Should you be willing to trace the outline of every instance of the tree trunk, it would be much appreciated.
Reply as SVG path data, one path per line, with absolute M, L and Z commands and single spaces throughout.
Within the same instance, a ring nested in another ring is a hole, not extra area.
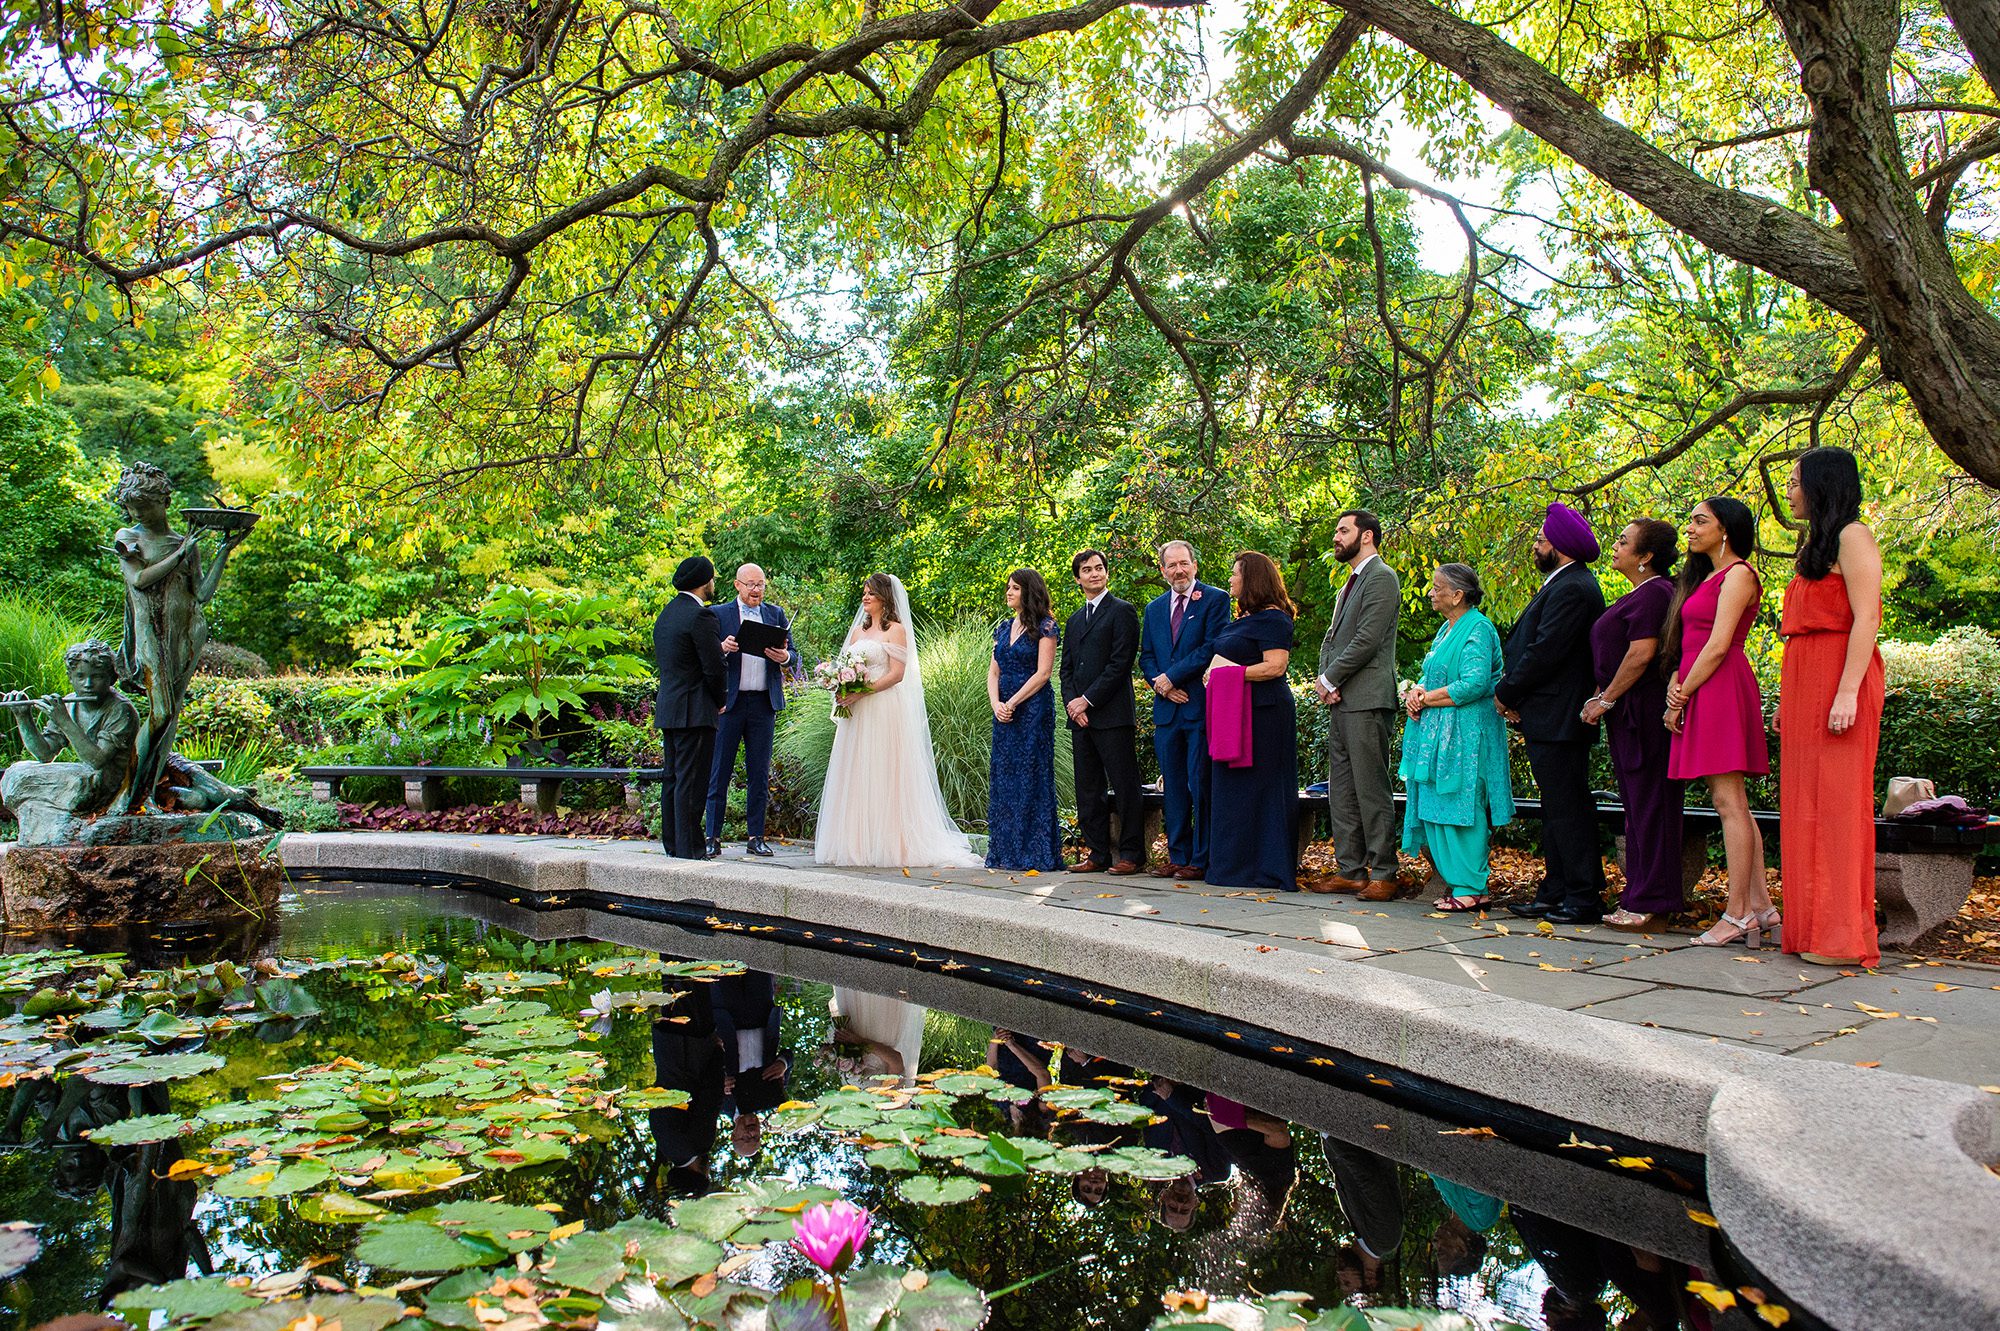
M 1960 282 L 1943 238 L 1926 221 L 1898 148 L 1885 77 L 1899 22 L 1894 0 L 1769 0 L 1799 62 L 1815 115 L 1809 144 L 1811 180 L 1842 215 L 1841 233 L 1770 200 L 1714 184 L 1606 115 L 1538 62 L 1494 33 L 1424 0 L 1347 0 L 1343 7 L 1460 77 L 1534 133 L 1604 182 L 1707 247 L 1770 273 L 1860 325 L 1874 335 L 1885 370 L 1904 383 L 1917 413 L 1945 455 L 1988 486 L 2000 487 L 2000 324 Z M 1948 10 L 1969 14 L 1960 30 L 1980 67 L 2000 60 L 2000 21 L 1990 0 L 1949 0 Z

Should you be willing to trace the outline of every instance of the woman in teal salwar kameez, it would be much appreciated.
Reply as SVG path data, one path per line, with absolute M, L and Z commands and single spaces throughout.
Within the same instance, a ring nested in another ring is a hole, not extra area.
M 1404 737 L 1400 774 L 1407 790 L 1403 850 L 1427 856 L 1451 893 L 1435 904 L 1443 911 L 1477 910 L 1486 907 L 1490 829 L 1510 823 L 1514 811 L 1505 725 L 1492 704 L 1493 686 L 1503 670 L 1501 639 L 1493 624 L 1476 608 L 1483 594 L 1476 573 L 1468 565 L 1453 563 L 1438 568 L 1430 592 L 1431 605 L 1446 619 L 1423 663 L 1421 682 L 1406 689 L 1402 700 L 1410 718 Z

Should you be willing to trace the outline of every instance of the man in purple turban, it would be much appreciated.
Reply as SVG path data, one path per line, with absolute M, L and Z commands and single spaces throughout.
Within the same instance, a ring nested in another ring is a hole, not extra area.
M 1605 608 L 1601 587 L 1585 565 L 1599 557 L 1600 546 L 1586 519 L 1566 504 L 1550 503 L 1533 549 L 1534 563 L 1545 580 L 1515 626 L 1504 647 L 1505 672 L 1493 691 L 1497 708 L 1521 729 L 1542 803 L 1545 874 L 1532 901 L 1508 905 L 1516 915 L 1564 924 L 1594 923 L 1602 917 L 1605 882 L 1588 767 L 1598 728 L 1584 724 L 1579 713 L 1594 690 L 1590 629 Z

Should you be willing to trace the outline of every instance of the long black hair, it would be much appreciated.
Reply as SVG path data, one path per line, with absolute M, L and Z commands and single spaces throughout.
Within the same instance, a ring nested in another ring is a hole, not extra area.
M 1660 654 L 1661 672 L 1670 677 L 1681 667 L 1679 659 L 1682 630 L 1682 607 L 1686 601 L 1716 570 L 1711 556 L 1690 550 L 1677 580 L 1675 595 L 1667 616 Z M 1740 501 L 1726 496 L 1712 496 L 1697 506 L 1708 508 L 1723 530 L 1726 545 L 1732 553 L 1747 560 L 1755 549 L 1756 523 L 1752 510 Z
M 1808 530 L 1796 557 L 1796 570 L 1808 580 L 1824 579 L 1838 561 L 1841 534 L 1848 525 L 1860 521 L 1862 494 L 1858 464 L 1852 452 L 1836 446 L 1824 446 L 1803 452 L 1797 463 L 1799 485 L 1807 510 Z

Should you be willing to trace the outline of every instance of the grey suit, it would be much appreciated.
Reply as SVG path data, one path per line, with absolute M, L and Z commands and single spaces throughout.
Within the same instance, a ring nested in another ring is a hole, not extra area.
M 1342 695 L 1330 715 L 1328 797 L 1339 875 L 1349 879 L 1393 880 L 1398 872 L 1397 843 L 1389 753 L 1396 707 L 1396 649 L 1401 587 L 1395 572 L 1378 555 L 1350 577 L 1337 598 L 1333 621 L 1320 647 L 1319 678 Z

